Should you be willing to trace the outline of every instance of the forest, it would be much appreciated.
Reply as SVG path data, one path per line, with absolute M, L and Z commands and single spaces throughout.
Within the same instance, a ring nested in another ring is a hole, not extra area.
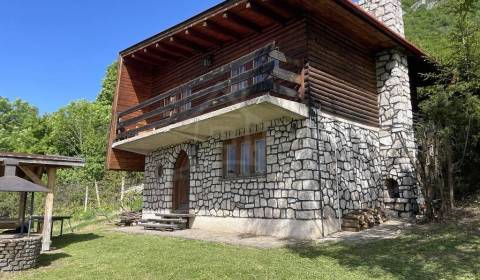
M 419 145 L 417 177 L 424 190 L 424 196 L 432 219 L 446 213 L 460 201 L 477 192 L 479 188 L 480 142 L 480 2 L 475 0 L 447 0 L 441 1 L 425 0 L 421 1 L 405 0 L 403 4 L 405 12 L 406 37 L 429 54 L 429 58 L 438 70 L 434 73 L 426 76 L 431 85 L 419 90 L 420 119 L 417 125 L 417 141 Z M 106 148 L 112 101 L 115 90 L 117 75 L 117 63 L 108 65 L 96 100 L 75 100 L 53 113 L 41 114 L 35 106 L 23 100 L 9 100 L 0 96 L 0 151 L 10 151 L 45 154 L 56 154 L 83 157 L 86 162 L 85 168 L 60 171 L 54 211 L 63 214 L 69 214 L 82 218 L 95 215 L 100 211 L 114 211 L 120 208 L 120 189 L 123 182 L 127 189 L 142 183 L 142 173 L 112 172 L 105 169 Z M 0 215 L 15 215 L 17 197 L 12 194 L 0 194 Z M 141 208 L 141 196 L 130 197 L 131 208 Z M 84 206 L 86 189 L 89 189 L 89 204 Z M 434 211 L 435 201 L 441 201 L 440 206 Z M 99 191 L 99 200 L 95 195 L 95 184 Z M 43 202 L 37 198 L 38 207 Z

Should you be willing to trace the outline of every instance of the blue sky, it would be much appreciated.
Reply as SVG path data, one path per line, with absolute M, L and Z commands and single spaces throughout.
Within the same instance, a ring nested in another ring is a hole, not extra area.
M 140 41 L 188 18 L 222 1 L 219 0 L 149 0 L 133 1 L 119 0 L 115 1 L 95 0 L 68 1 L 64 0 L 23 0 L 21 1 L 1 1 L 0 6 L 0 96 L 9 98 L 11 100 L 19 98 L 27 101 L 38 108 L 43 113 L 52 112 L 74 100 L 81 99 L 94 100 L 99 90 L 106 67 L 117 59 L 118 52 Z

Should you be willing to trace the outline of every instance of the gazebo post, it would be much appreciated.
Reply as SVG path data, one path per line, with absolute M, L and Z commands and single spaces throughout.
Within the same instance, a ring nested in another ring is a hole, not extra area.
M 18 219 L 23 223 L 25 219 L 26 211 L 27 193 L 25 192 L 20 192 L 19 195 L 19 204 Z
M 42 251 L 50 251 L 51 239 L 52 221 L 53 207 L 54 195 L 56 179 L 56 168 L 51 167 L 47 169 L 48 182 L 47 180 L 47 187 L 51 192 L 47 193 L 45 203 L 44 221 L 43 226 L 43 234 L 42 247 Z

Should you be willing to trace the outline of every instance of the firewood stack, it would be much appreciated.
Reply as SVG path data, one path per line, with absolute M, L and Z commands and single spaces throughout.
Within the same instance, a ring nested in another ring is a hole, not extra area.
M 119 222 L 116 223 L 117 226 L 128 226 L 135 225 L 140 221 L 142 217 L 142 213 L 140 212 L 130 212 L 126 211 L 119 214 Z
M 342 231 L 350 231 L 357 232 L 374 226 L 386 222 L 387 218 L 384 211 L 380 208 L 368 208 L 370 209 L 355 210 L 343 216 L 342 221 Z

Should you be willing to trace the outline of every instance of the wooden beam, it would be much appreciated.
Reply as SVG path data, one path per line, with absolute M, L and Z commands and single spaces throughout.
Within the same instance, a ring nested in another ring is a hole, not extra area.
M 262 31 L 262 28 L 256 24 L 248 20 L 247 20 L 240 16 L 232 13 L 228 13 L 226 12 L 221 16 L 224 18 L 229 20 L 235 24 L 242 27 L 254 32 L 259 33 Z
M 54 194 L 56 182 L 56 168 L 47 168 L 47 174 L 48 178 L 47 185 L 48 189 L 52 192 L 46 193 L 44 218 L 42 236 L 43 234 L 42 245 L 42 251 L 49 251 L 51 243 L 52 218 L 53 212 Z
M 298 5 L 296 6 L 295 6 L 291 4 L 286 1 L 274 1 L 274 6 L 280 10 L 284 13 L 290 16 L 297 17 L 303 16 L 305 12 L 302 7 Z M 265 0 L 262 2 L 266 2 Z
M 192 53 L 187 53 L 182 51 L 178 49 L 172 49 L 169 47 L 165 45 L 158 43 L 155 44 L 155 49 L 157 50 L 163 54 L 167 54 L 173 57 L 182 58 L 186 58 L 190 56 L 191 54 Z
M 184 34 L 201 40 L 207 42 L 216 46 L 220 46 L 224 44 L 225 43 L 221 41 L 212 37 L 199 32 L 192 29 L 187 29 Z
M 203 24 L 204 29 L 205 28 L 208 28 L 213 31 L 224 36 L 234 39 L 239 39 L 243 36 L 237 32 L 231 29 L 220 25 L 210 20 L 206 20 Z
M 19 167 L 32 182 L 39 185 L 44 186 L 46 186 L 45 185 L 41 179 L 30 167 L 26 166 L 19 165 Z
M 174 36 L 170 37 L 170 42 L 173 44 L 177 43 L 182 46 L 186 48 L 190 49 L 194 51 L 200 52 L 204 52 L 208 49 L 207 48 L 198 44 L 178 37 L 172 37 Z
M 246 3 L 246 8 L 251 10 L 260 15 L 268 18 L 276 22 L 281 24 L 285 24 L 287 20 L 276 12 L 272 10 L 267 8 L 264 6 L 252 1 L 250 1 Z
M 158 66 L 166 62 L 164 61 L 159 61 L 155 59 L 148 59 L 144 57 L 139 55 L 140 54 L 133 54 L 129 56 L 132 59 L 136 60 L 140 62 L 154 66 Z
M 163 56 L 153 51 L 148 49 L 149 48 L 144 48 L 143 51 L 144 55 L 148 57 L 149 58 L 153 58 L 157 60 L 158 61 L 162 61 L 165 63 L 169 63 L 176 60 L 170 56 L 166 55 Z

